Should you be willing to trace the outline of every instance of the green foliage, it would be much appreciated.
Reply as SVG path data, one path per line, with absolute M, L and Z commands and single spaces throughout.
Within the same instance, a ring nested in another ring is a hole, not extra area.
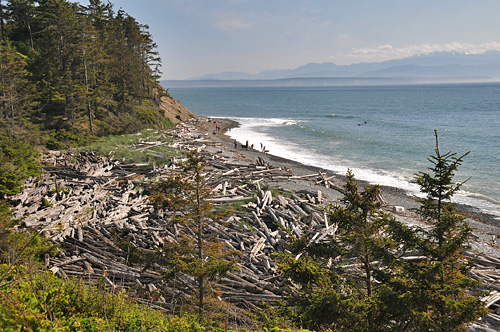
M 29 177 L 40 175 L 42 172 L 37 162 L 38 154 L 30 147 L 24 144 L 19 140 L 7 135 L 0 135 L 0 197 L 6 195 L 10 195 L 18 193 L 23 189 L 23 180 Z
M 170 177 L 156 184 L 151 195 L 150 200 L 156 209 L 164 211 L 174 211 L 176 216 L 170 221 L 182 224 L 190 229 L 190 233 L 194 234 L 195 238 L 188 236 L 180 236 L 176 242 L 166 244 L 160 251 L 160 257 L 163 264 L 170 269 L 164 276 L 168 279 L 172 279 L 179 273 L 184 273 L 194 277 L 197 283 L 198 307 L 201 316 L 204 312 L 205 298 L 208 288 L 206 283 L 222 278 L 229 272 L 235 270 L 237 264 L 231 259 L 235 253 L 224 248 L 223 244 L 213 239 L 208 238 L 205 234 L 205 224 L 222 216 L 215 214 L 211 203 L 206 200 L 210 191 L 202 174 L 205 164 L 204 157 L 195 151 L 188 153 L 187 160 L 182 166 L 182 173 Z
M 38 262 L 42 262 L 46 254 L 50 255 L 52 258 L 56 255 L 59 249 L 57 244 L 51 241 L 41 234 L 37 234 L 30 232 L 14 232 L 10 231 L 11 221 L 6 219 L 0 226 L 0 262 L 12 262 L 17 255 L 21 254 L 19 258 L 22 261 L 34 260 Z
M 147 26 L 140 24 L 121 9 L 115 14 L 112 3 L 104 3 L 100 0 L 91 1 L 87 7 L 67 0 L 51 1 L 9 1 L 2 8 L 2 43 L 0 55 L 2 80 L 0 84 L 2 107 L 0 119 L 13 130 L 34 125 L 48 136 L 48 145 L 52 150 L 83 144 L 77 138 L 86 140 L 90 137 L 138 131 L 148 127 L 163 129 L 173 125 L 159 107 L 161 97 L 167 95 L 159 83 L 161 59 Z
M 0 200 L 0 225 L 3 226 L 4 226 L 11 220 L 12 214 L 10 205 L 5 201 L 4 200 Z M 0 234 L 0 238 L 2 237 Z
M 260 326 L 275 326 L 272 330 L 285 331 L 290 331 L 293 326 L 291 323 L 293 314 L 293 310 L 289 307 L 285 305 L 284 301 L 279 301 L 277 306 L 276 304 L 271 305 L 268 303 L 261 303 L 259 310 L 252 312 L 253 318 L 256 322 L 259 322 Z M 268 329 L 264 327 L 264 331 Z
M 429 168 L 429 172 L 419 172 L 415 178 L 415 182 L 419 184 L 422 192 L 427 195 L 420 200 L 420 207 L 416 212 L 433 226 L 429 229 L 417 229 L 418 237 L 413 239 L 416 250 L 425 255 L 425 259 L 417 261 L 407 261 L 404 266 L 404 276 L 400 279 L 401 285 L 407 290 L 399 297 L 402 301 L 411 304 L 411 310 L 401 313 L 401 321 L 419 331 L 456 331 L 464 328 L 465 324 L 485 314 L 485 308 L 477 296 L 479 283 L 470 277 L 468 273 L 472 266 L 472 262 L 462 255 L 472 230 L 463 216 L 457 214 L 454 207 L 450 200 L 459 189 L 462 184 L 453 182 L 454 175 L 464 156 L 458 157 L 453 153 L 441 154 L 439 148 L 437 131 L 435 131 L 436 143 L 435 153 L 429 159 L 433 166 Z
M 28 90 L 27 86 L 28 74 L 26 70 L 27 62 L 27 57 L 21 53 L 16 51 L 11 42 L 3 40 L 0 46 L 0 58 L 2 75 L 2 79 L 0 81 L 0 92 L 1 90 L 0 100 L 3 106 L 5 114 L 4 113 L 5 118 L 9 120 L 10 125 L 13 126 L 18 117 L 22 117 L 26 115 L 26 108 L 29 108 L 26 97 Z
M 0 287 L 0 330 L 5 331 L 176 331 L 211 331 L 211 327 L 202 327 L 194 317 L 187 316 L 181 317 L 172 317 L 150 309 L 143 308 L 126 298 L 123 293 L 117 293 L 104 289 L 87 287 L 80 281 L 72 279 L 62 280 L 48 273 L 35 273 L 33 269 L 22 266 L 12 269 L 9 276 Z M 6 265 L 1 265 L 0 270 L 2 274 L 6 271 Z
M 75 147 L 80 146 L 86 143 L 86 140 L 74 133 L 67 131 L 63 129 L 58 130 L 58 131 L 51 133 L 49 138 L 46 144 L 47 148 L 54 150 L 66 150 L 71 147 Z
M 417 173 L 415 181 L 427 196 L 421 199 L 417 213 L 430 224 L 430 228 L 410 228 L 382 212 L 376 198 L 379 193 L 378 186 L 367 187 L 361 193 L 354 181 L 352 173 L 348 172 L 342 204 L 328 207 L 328 213 L 336 233 L 325 241 L 317 243 L 306 238 L 293 239 L 291 251 L 278 254 L 279 266 L 285 277 L 291 279 L 294 295 L 288 300 L 293 309 L 291 316 L 296 323 L 316 329 L 328 328 L 337 331 L 457 331 L 464 329 L 466 324 L 484 315 L 486 311 L 479 298 L 479 283 L 467 275 L 473 263 L 462 255 L 472 230 L 463 217 L 457 214 L 450 199 L 462 184 L 453 182 L 453 177 L 464 156 L 458 157 L 453 153 L 440 154 L 437 133 L 435 154 L 429 158 L 433 166 L 429 168 L 430 173 L 423 172 Z M 406 252 L 418 253 L 422 258 L 408 260 L 399 258 Z
M 367 331 L 381 329 L 384 323 L 383 312 L 379 309 L 382 305 L 380 298 L 384 291 L 383 282 L 391 279 L 396 259 L 393 252 L 397 245 L 391 237 L 391 228 L 401 226 L 396 220 L 382 212 L 377 197 L 380 190 L 378 186 L 367 187 L 361 192 L 355 182 L 353 174 L 348 170 L 344 196 L 339 205 L 330 205 L 327 210 L 331 224 L 329 233 L 336 236 L 330 236 L 324 241 L 316 243 L 307 238 L 293 239 L 291 252 L 278 254 L 279 266 L 285 277 L 293 281 L 292 287 L 296 293 L 290 300 L 290 304 L 295 307 L 294 318 L 296 322 L 315 329 L 331 328 L 336 331 Z
M 0 260 L 4 260 L 1 258 L 7 258 L 11 248 L 10 243 L 10 237 L 11 233 L 9 230 L 11 226 L 12 220 L 11 222 L 12 214 L 10 205 L 5 201 L 0 199 Z

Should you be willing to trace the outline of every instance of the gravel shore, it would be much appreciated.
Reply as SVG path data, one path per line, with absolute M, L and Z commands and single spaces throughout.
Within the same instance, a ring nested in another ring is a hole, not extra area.
M 331 171 L 312 166 L 305 165 L 300 163 L 255 150 L 248 150 L 241 147 L 242 142 L 238 142 L 238 147 L 235 148 L 234 141 L 226 134 L 233 128 L 239 126 L 237 122 L 226 119 L 207 118 L 199 117 L 195 130 L 195 135 L 201 135 L 206 139 L 219 143 L 213 146 L 209 146 L 207 150 L 212 153 L 223 154 L 236 162 L 243 163 L 254 163 L 259 157 L 272 166 L 289 168 L 294 175 L 304 175 L 322 172 L 328 177 L 333 176 L 333 182 L 338 185 L 343 186 L 345 177 L 343 174 L 337 174 Z M 483 213 L 478 209 L 472 206 L 460 205 L 458 207 L 460 212 L 467 216 L 467 220 L 473 229 L 473 237 L 470 242 L 471 249 L 496 257 L 500 257 L 500 222 L 496 216 Z M 403 189 L 382 186 L 382 194 L 387 203 L 384 209 L 392 214 L 399 220 L 408 224 L 425 226 L 425 223 L 411 210 L 419 206 L 416 198 L 408 195 Z M 331 201 L 335 201 L 342 196 L 338 191 L 326 188 L 322 185 L 316 185 L 309 181 L 298 179 L 278 182 L 278 186 L 284 189 L 296 191 L 305 190 L 321 191 Z M 360 187 L 369 184 L 359 180 Z M 215 126 L 220 126 L 220 131 L 214 132 Z M 395 207 L 403 207 L 399 209 L 395 212 Z

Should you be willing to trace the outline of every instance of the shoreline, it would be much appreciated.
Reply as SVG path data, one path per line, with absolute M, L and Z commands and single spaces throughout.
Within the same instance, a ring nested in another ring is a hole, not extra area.
M 196 128 L 203 137 L 219 144 L 225 148 L 221 151 L 218 147 L 210 152 L 215 153 L 227 153 L 237 160 L 248 162 L 255 162 L 258 158 L 275 167 L 284 167 L 290 169 L 293 174 L 298 176 L 321 172 L 326 174 L 326 177 L 331 177 L 336 185 L 343 186 L 345 182 L 345 175 L 315 166 L 308 165 L 292 160 L 255 150 L 247 150 L 239 145 L 243 142 L 238 142 L 238 148 L 234 148 L 234 140 L 229 137 L 230 130 L 241 125 L 236 121 L 225 118 L 207 117 L 198 116 L 198 121 L 200 125 Z M 497 216 L 482 211 L 473 205 L 457 204 L 457 210 L 466 217 L 473 230 L 473 236 L 471 242 L 472 248 L 500 258 L 500 221 Z M 382 194 L 386 202 L 384 211 L 391 213 L 398 219 L 409 224 L 425 225 L 412 210 L 418 206 L 417 198 L 409 195 L 407 191 L 401 188 L 386 186 L 380 186 Z M 277 184 L 280 188 L 297 191 L 303 189 L 320 190 L 327 196 L 329 201 L 335 201 L 342 196 L 338 191 L 300 179 L 295 179 L 291 181 L 281 181 Z M 371 185 L 367 181 L 356 180 L 360 186 Z M 213 131 L 215 125 L 220 126 L 220 130 L 214 136 Z M 395 213 L 396 207 L 404 209 Z

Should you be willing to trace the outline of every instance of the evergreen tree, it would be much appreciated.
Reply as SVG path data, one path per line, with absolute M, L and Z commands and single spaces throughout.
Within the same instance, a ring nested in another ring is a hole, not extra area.
M 409 227 L 382 212 L 376 198 L 378 194 L 378 186 L 367 187 L 360 193 L 349 171 L 342 205 L 330 206 L 329 213 L 331 223 L 328 241 L 318 242 L 305 238 L 293 240 L 291 252 L 279 254 L 280 268 L 284 275 L 292 281 L 292 288 L 295 292 L 289 302 L 294 308 L 295 319 L 308 327 L 319 328 L 328 328 L 338 331 L 456 331 L 464 329 L 466 324 L 482 316 L 486 311 L 478 296 L 479 283 L 468 275 L 473 263 L 463 255 L 471 230 L 464 217 L 458 214 L 450 200 L 463 184 L 453 182 L 454 174 L 467 154 L 458 157 L 455 153 L 440 154 L 437 132 L 435 154 L 428 159 L 433 165 L 428 172 L 419 172 L 414 179 L 426 196 L 420 200 L 420 206 L 416 211 L 420 217 L 430 224 L 429 228 Z M 406 252 L 414 253 L 412 259 L 403 258 Z
M 93 122 L 92 118 L 101 119 L 105 119 L 116 107 L 116 103 L 113 97 L 116 93 L 116 88 L 111 80 L 112 74 L 112 46 L 115 41 L 110 36 L 112 23 L 114 15 L 111 3 L 104 4 L 99 0 L 91 0 L 89 6 L 82 8 L 82 20 L 86 21 L 83 40 L 82 50 L 85 54 L 83 66 L 86 71 L 87 106 L 88 110 L 89 123 Z M 101 130 L 102 134 L 106 132 Z
M 27 82 L 26 57 L 15 51 L 10 42 L 7 42 L 0 45 L 0 70 L 1 74 L 0 89 L 0 97 L 4 110 L 4 115 L 5 119 L 10 119 L 9 123 L 11 127 L 14 127 L 15 122 L 15 118 L 26 113 L 28 106 L 25 101 L 27 100 L 26 93 Z
M 17 194 L 23 190 L 23 181 L 29 177 L 40 175 L 42 172 L 37 162 L 38 154 L 30 146 L 26 146 L 23 142 L 10 136 L 0 134 L 0 200 L 4 199 L 9 195 Z
M 159 252 L 159 258 L 169 270 L 164 276 L 168 279 L 174 278 L 180 273 L 184 273 L 195 278 L 197 286 L 198 307 L 200 315 L 204 314 L 205 298 L 208 291 L 207 283 L 224 277 L 227 272 L 234 271 L 236 267 L 235 262 L 230 259 L 234 252 L 227 251 L 219 241 L 208 236 L 205 229 L 206 222 L 222 217 L 214 214 L 212 205 L 207 200 L 209 189 L 202 173 L 205 162 L 203 156 L 194 151 L 189 153 L 187 161 L 182 166 L 183 173 L 166 179 L 156 184 L 150 199 L 154 206 L 159 210 L 173 212 L 174 216 L 170 221 L 185 226 L 187 233 L 179 236 L 176 241 L 165 245 Z
M 398 297 L 393 299 L 397 304 L 394 308 L 401 308 L 398 319 L 399 331 L 458 331 L 465 328 L 465 324 L 478 318 L 486 312 L 476 293 L 479 283 L 470 277 L 469 273 L 473 263 L 462 255 L 472 231 L 464 216 L 458 214 L 451 199 L 464 183 L 453 182 L 455 173 L 468 153 L 458 157 L 456 153 L 449 152 L 442 155 L 439 149 L 437 130 L 435 132 L 436 143 L 435 154 L 428 159 L 432 164 L 428 172 L 420 172 L 416 174 L 415 181 L 426 196 L 419 200 L 421 206 L 415 211 L 432 226 L 428 229 L 420 228 L 414 231 L 416 236 L 407 236 L 401 241 L 413 246 L 425 258 L 418 260 L 404 261 Z
M 380 301 L 380 294 L 386 291 L 384 283 L 391 279 L 393 271 L 390 267 L 394 265 L 397 259 L 394 253 L 399 245 L 391 237 L 391 228 L 401 226 L 394 218 L 382 212 L 377 197 L 380 192 L 379 186 L 368 186 L 361 193 L 355 182 L 353 174 L 348 170 L 345 192 L 340 204 L 330 206 L 327 210 L 331 224 L 324 234 L 329 234 L 324 242 L 306 238 L 295 239 L 290 253 L 282 253 L 278 255 L 280 268 L 286 277 L 290 278 L 295 294 L 290 300 L 290 304 L 295 308 L 296 320 L 310 328 L 321 329 L 332 329 L 336 331 L 370 331 L 383 329 L 387 323 Z
M 8 32 L 9 39 L 13 42 L 19 51 L 31 57 L 35 50 L 35 39 L 34 35 L 37 29 L 37 21 L 36 17 L 37 13 L 35 3 L 37 2 L 33 0 L 10 0 L 12 1 L 7 1 L 5 18 L 7 18 Z
M 114 14 L 111 3 L 103 4 L 101 0 L 91 0 L 87 7 L 65 0 L 9 0 L 5 7 L 0 7 L 2 30 L 3 46 L 10 45 L 13 54 L 20 54 L 25 62 L 24 72 L 18 79 L 27 83 L 23 93 L 33 110 L 31 121 L 48 131 L 65 131 L 77 141 L 76 136 L 90 137 L 95 134 L 106 134 L 141 129 L 141 123 L 136 120 L 140 111 L 142 122 L 154 123 L 150 119 L 158 116 L 152 109 L 158 105 L 158 91 L 163 91 L 158 81 L 160 60 L 156 47 L 146 25 L 141 25 L 132 17 L 121 10 Z M 3 118 L 12 118 L 12 106 L 7 103 L 8 95 L 7 86 L 6 75 L 9 71 L 7 59 L 1 59 L 0 66 L 2 90 L 0 95 L 3 99 L 2 110 Z M 144 110 L 144 105 L 152 105 L 151 109 Z

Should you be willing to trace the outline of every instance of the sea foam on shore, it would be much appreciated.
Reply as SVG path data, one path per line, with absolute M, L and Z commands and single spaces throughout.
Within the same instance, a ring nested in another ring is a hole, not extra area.
M 307 165 L 329 170 L 342 175 L 346 173 L 347 169 L 351 169 L 355 175 L 357 179 L 373 184 L 403 189 L 409 196 L 422 197 L 418 185 L 412 182 L 414 173 L 407 172 L 403 174 L 389 171 L 372 169 L 355 164 L 348 160 L 337 159 L 333 156 L 322 154 L 320 150 L 309 148 L 311 142 L 304 144 L 294 141 L 287 140 L 276 135 L 278 129 L 288 126 L 300 126 L 300 121 L 282 118 L 226 118 L 240 124 L 226 133 L 232 139 L 244 145 L 248 139 L 249 146 L 254 145 L 254 149 L 260 151 L 262 145 L 267 152 L 273 155 Z M 498 205 L 479 196 L 466 191 L 461 191 L 454 196 L 455 203 L 476 207 L 486 213 L 500 217 Z
M 500 137 L 497 132 L 500 125 L 500 95 L 498 91 L 500 84 L 475 84 L 451 85 L 379 86 L 305 88 L 301 87 L 255 88 L 179 89 L 172 92 L 187 107 L 198 115 L 238 119 L 242 126 L 229 134 L 244 143 L 248 140 L 259 150 L 261 142 L 270 153 L 311 165 L 333 170 L 343 175 L 348 167 L 354 170 L 356 177 L 375 183 L 403 188 L 413 193 L 419 190 L 410 183 L 416 172 L 425 171 L 430 165 L 427 159 L 433 153 L 435 146 L 434 128 L 438 130 L 441 152 L 454 151 L 459 156 L 470 151 L 455 176 L 457 182 L 468 180 L 455 200 L 461 203 L 476 206 L 487 212 L 500 215 Z

